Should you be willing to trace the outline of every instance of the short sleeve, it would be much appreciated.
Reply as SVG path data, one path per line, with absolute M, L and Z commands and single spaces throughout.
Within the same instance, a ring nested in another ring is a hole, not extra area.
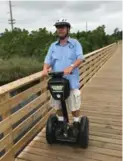
M 45 58 L 44 63 L 45 63 L 51 66 L 52 62 L 52 44 L 49 48 L 48 52 Z
M 83 49 L 81 45 L 77 40 L 76 43 L 76 59 L 79 59 L 84 60 L 85 59 L 83 53 Z

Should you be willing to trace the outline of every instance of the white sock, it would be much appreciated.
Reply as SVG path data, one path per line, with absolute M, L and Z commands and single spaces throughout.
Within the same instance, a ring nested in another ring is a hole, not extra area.
M 75 122 L 79 122 L 80 120 L 80 118 L 78 117 L 73 117 L 74 121 Z
M 56 116 L 58 117 L 58 121 L 64 121 L 64 117 L 62 116 Z

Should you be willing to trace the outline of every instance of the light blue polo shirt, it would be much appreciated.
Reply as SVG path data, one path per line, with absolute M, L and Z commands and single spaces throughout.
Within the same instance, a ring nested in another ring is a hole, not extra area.
M 59 71 L 64 71 L 64 69 L 68 67 L 78 59 L 84 60 L 82 59 L 84 59 L 82 46 L 81 45 L 76 39 L 68 38 L 68 40 L 66 44 L 64 45 L 60 45 L 59 41 L 57 41 L 51 44 L 51 45 L 45 58 L 45 59 L 44 63 L 49 64 L 54 72 Z M 73 74 L 67 75 L 64 76 L 64 77 L 69 80 L 71 89 L 78 89 L 80 85 L 79 84 L 79 69 L 77 68 L 75 68 L 72 73 Z

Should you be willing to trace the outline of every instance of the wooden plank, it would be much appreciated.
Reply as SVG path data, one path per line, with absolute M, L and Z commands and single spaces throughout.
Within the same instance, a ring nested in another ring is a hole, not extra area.
M 121 151 L 114 150 L 105 148 L 106 149 L 102 148 L 99 148 L 98 146 L 98 148 L 93 146 L 89 146 L 88 150 L 92 152 L 96 152 L 102 154 L 110 156 L 118 157 L 122 157 L 122 155 Z
M 98 64 L 100 63 L 100 59 L 98 55 L 97 59 L 94 60 L 92 66 L 91 70 L 92 68 L 91 72 L 97 65 Z
M 81 68 L 79 72 L 80 73 L 80 77 L 82 73 L 83 75 L 84 71 L 85 73 L 87 68 L 84 64 L 83 68 Z
M 80 80 L 83 78 L 82 83 L 81 81 L 81 85 L 84 85 L 87 81 L 89 79 L 95 74 L 98 70 L 105 62 L 109 57 L 108 55 L 106 58 L 106 53 L 105 53 L 102 58 L 103 58 L 101 61 L 100 57 L 100 53 L 98 56 L 96 56 L 94 63 L 96 65 L 92 66 L 94 67 L 89 69 L 91 70 L 88 70 L 87 69 L 88 67 L 84 69 L 81 69 L 80 74 L 82 71 L 85 71 L 85 72 L 82 74 L 81 73 Z M 91 72 L 92 70 L 93 70 L 93 72 Z M 84 78 L 87 77 L 86 79 Z M 102 64 L 101 62 L 102 60 Z M 96 70 L 94 70 L 92 69 L 94 69 Z M 89 64 L 88 65 L 89 67 Z M 88 71 L 86 71 L 85 70 L 86 70 Z
M 15 154 L 24 146 L 30 141 L 37 132 L 43 128 L 46 122 L 46 121 L 51 113 L 54 111 L 52 110 L 50 110 L 36 125 L 34 125 L 34 127 L 26 133 L 26 135 L 13 146 L 14 154 Z
M 111 133 L 117 135 L 121 135 L 122 133 L 123 132 L 116 129 L 111 129 L 107 127 L 103 128 L 102 128 L 98 126 L 90 126 L 90 131 L 96 131 L 100 132 L 98 131 L 105 133 Z
M 106 149 L 110 149 L 120 151 L 122 151 L 122 146 L 117 144 L 108 143 L 94 140 L 90 140 L 89 142 L 89 146 L 97 147 Z M 47 140 L 42 137 L 37 137 L 39 138 L 36 137 L 31 143 L 30 142 L 28 146 L 37 147 L 35 148 L 44 149 L 49 149 L 47 150 L 51 149 L 48 145 L 46 141 Z M 53 146 L 56 147 L 56 146 L 57 145 Z M 40 134 L 41 136 L 41 133 Z M 65 147 L 66 149 L 66 146 Z M 74 150 L 74 147 L 73 148 Z M 67 149 L 66 150 L 67 152 Z
M 88 58 L 86 58 L 86 60 L 85 65 L 86 65 L 92 61 L 93 60 L 97 59 L 100 53 L 98 52 L 95 53 L 97 54 L 92 55 Z
M 121 152 L 122 150 L 122 146 L 117 144 L 107 143 L 109 142 L 104 142 L 93 140 L 91 140 L 89 144 L 89 146 L 98 147 L 106 149 L 107 147 L 107 149 L 116 150 Z
M 112 116 L 113 115 L 118 116 L 121 120 L 122 114 L 120 112 L 116 112 L 108 111 L 97 110 L 97 112 L 95 109 L 95 111 L 92 109 L 90 109 L 89 112 L 94 113 L 96 115 L 100 114 L 100 113 L 104 115 L 105 115 L 105 116 L 110 114 Z M 88 109 L 82 109 L 82 112 L 88 112 Z
M 107 61 L 110 56 L 111 55 L 107 55 L 103 58 L 102 59 L 102 65 Z
M 40 149 L 39 148 L 36 152 L 36 150 L 33 152 L 34 151 L 30 151 L 33 153 L 24 152 L 23 151 L 20 157 L 25 159 L 29 159 L 31 161 L 38 161 L 42 160 L 51 161 L 55 160 L 62 161 L 69 160 L 67 159 L 74 161 L 74 160 L 79 161 L 83 160 L 84 161 L 90 161 L 88 160 L 93 161 L 95 160 L 100 161 L 108 161 L 108 159 L 112 159 L 112 161 L 120 161 L 122 160 L 117 157 L 113 157 L 101 154 L 97 154 L 93 152 L 89 152 L 90 155 L 88 155 L 88 153 L 86 151 L 82 153 L 77 153 L 77 155 L 74 154 L 73 156 L 71 151 L 71 153 L 67 153 L 61 154 L 59 151 L 59 155 L 58 157 L 58 152 L 57 154 L 54 150 L 52 153 L 47 151 L 47 154 L 44 149 L 43 151 L 42 149 L 43 153 L 42 154 Z M 87 156 L 86 158 L 84 157 Z
M 110 149 L 101 147 L 89 146 L 87 150 L 85 151 L 91 152 L 95 152 L 106 155 L 117 157 L 121 157 L 122 155 L 121 151 L 115 150 Z M 44 153 L 48 152 L 46 151 L 50 151 L 52 152 L 52 150 L 50 149 L 51 148 L 46 145 L 48 144 L 45 144 L 38 142 L 33 141 L 33 143 L 30 143 L 28 147 L 24 149 L 25 152 L 29 152 L 32 153 L 32 151 L 37 151 L 39 149 L 41 150 L 45 149 Z M 53 148 L 56 152 L 59 156 L 60 148 L 57 150 L 58 145 L 56 148 Z M 68 150 L 68 153 L 71 153 L 71 149 L 69 148 L 65 150 Z M 82 148 L 81 150 L 82 154 L 84 150 Z M 64 152 L 61 152 L 62 155 Z M 40 152 L 43 153 L 43 152 L 44 151 Z M 42 146 L 42 149 L 41 148 Z M 77 150 L 78 152 L 78 149 Z
M 0 98 L 0 104 L 6 102 L 6 101 L 9 97 L 9 93 L 5 93 L 1 95 Z
M 89 116 L 93 116 L 94 117 L 95 116 L 96 118 L 97 113 L 93 113 L 89 111 L 84 112 L 83 110 L 82 113 L 88 115 Z M 98 117 L 106 119 L 109 118 L 109 115 L 102 114 L 98 113 Z M 112 116 L 111 114 L 112 118 L 120 120 L 122 119 L 117 116 L 113 115 Z
M 0 115 L 3 114 L 9 110 L 12 109 L 24 100 L 27 99 L 34 94 L 45 89 L 47 85 L 46 86 L 46 82 L 43 83 L 42 81 L 41 83 L 39 83 L 36 85 L 28 89 L 21 93 L 16 95 L 16 96 L 10 98 L 4 103 L 0 104 Z
M 12 137 L 11 133 L 5 136 L 5 137 L 0 140 L 0 151 L 2 151 L 4 149 L 8 150 L 7 151 L 12 148 Z
M 21 132 L 22 134 L 22 131 L 28 128 L 35 120 L 41 116 L 43 116 L 47 113 L 45 112 L 49 112 L 48 111 L 49 102 L 45 103 L 45 104 L 40 107 L 42 108 L 40 108 L 34 113 L 20 124 L 13 130 L 13 136 L 14 140 Z
M 0 158 L 0 161 L 15 161 L 13 154 L 13 152 L 11 150 L 7 152 L 4 156 Z
M 6 119 L 9 118 L 9 120 L 6 120 L 10 123 L 8 125 L 8 122 L 6 127 L 5 123 L 2 124 L 4 125 L 0 128 L 2 129 L 3 128 L 3 131 L 5 129 L 4 134 L 3 132 L 4 136 L 0 141 L 0 148 L 1 150 L 5 150 L 5 154 L 8 153 L 6 152 L 10 150 L 11 148 L 12 149 L 13 144 L 12 133 L 12 127 L 10 122 L 10 118 L 11 112 L 10 110 L 8 111 L 2 115 L 1 114 L 2 118 L 3 121 L 2 122 Z M 10 97 L 10 94 L 9 93 L 5 93 L 2 95 L 2 99 L 5 99 L 2 101 L 1 99 L 1 103 L 6 102 L 6 99 L 7 101 Z M 12 150 L 11 151 L 11 155 L 13 156 L 13 155 L 12 152 L 13 154 Z M 7 130 L 6 128 L 7 127 Z
M 4 132 L 10 128 L 10 118 L 9 117 L 0 122 L 0 133 Z
M 29 76 L 27 76 L 23 78 L 17 80 L 13 82 L 7 84 L 0 87 L 0 96 L 7 92 L 9 92 L 16 89 L 28 84 L 37 80 L 41 79 L 42 75 L 42 72 L 38 72 L 38 73 L 33 74 Z
M 89 80 L 97 72 L 97 67 L 98 67 L 96 63 L 95 66 L 93 66 L 93 68 L 90 68 L 91 69 L 86 71 L 87 72 L 80 76 L 80 79 L 81 81 L 79 82 L 84 85 L 87 82 L 87 80 Z M 95 68 L 95 70 L 93 70 Z M 93 71 L 92 70 L 93 70 Z M 83 78 L 83 79 L 82 78 Z M 82 79 L 82 80 L 81 79 Z
M 99 55 L 95 55 L 95 56 L 91 58 L 90 56 L 89 61 L 87 58 L 85 65 L 84 63 L 83 68 L 80 69 L 80 75 L 83 71 L 84 72 L 90 67 L 91 68 L 95 62 L 95 59 L 97 63 L 98 62 L 100 54 L 101 53 L 96 53 Z
M 80 74 L 86 72 L 86 71 L 89 67 L 89 64 L 85 65 L 84 64 L 83 68 L 80 69 Z
M 16 158 L 15 161 L 30 161 L 28 160 L 22 159 Z
M 92 123 L 105 124 L 110 125 L 117 126 L 121 128 L 122 127 L 122 123 L 117 121 L 118 122 L 115 122 L 111 120 L 107 120 L 104 118 L 96 119 L 96 116 L 92 118 L 89 116 L 89 120 L 90 119 Z
M 98 53 L 95 53 L 89 57 L 87 57 L 85 62 L 81 64 L 79 68 L 80 68 L 80 72 L 81 70 L 82 69 L 85 67 L 86 69 L 86 65 L 87 66 L 89 62 L 94 61 L 92 60 L 96 59 Z
M 52 158 L 48 158 L 45 156 L 35 155 L 30 153 L 24 152 L 22 152 L 20 156 L 19 154 L 19 158 L 25 159 L 23 160 L 29 159 L 29 161 L 54 161 L 54 157 L 52 160 Z M 59 160 L 58 158 L 57 161 Z
M 83 79 L 80 83 L 81 86 L 86 84 L 88 79 L 88 77 L 87 77 Z
M 88 76 L 89 72 L 89 70 L 86 70 L 82 75 L 81 73 L 80 80 L 81 80 Z
M 93 140 L 104 142 L 112 143 L 115 144 L 122 145 L 122 144 L 121 140 L 109 138 L 107 138 L 96 136 L 90 136 L 90 139 Z
M 98 131 L 89 131 L 89 134 L 93 136 L 97 136 L 106 138 L 117 139 L 121 141 L 122 141 L 122 135 L 118 135 L 110 133 L 106 133 Z
M 30 112 L 35 109 L 38 105 L 48 100 L 47 97 L 48 99 L 48 94 L 50 93 L 46 92 L 44 93 L 40 96 L 25 106 L 24 107 L 13 114 L 12 113 L 11 118 L 12 124 L 16 123 L 18 121 L 25 116 Z
M 90 100 L 89 99 L 87 103 L 87 101 L 83 101 L 81 102 L 82 104 L 82 108 L 87 108 L 91 109 L 92 108 L 96 110 L 96 109 L 99 110 L 97 109 L 103 110 L 107 110 L 112 111 L 113 110 L 117 110 L 118 107 L 118 111 L 122 112 L 122 106 L 120 106 L 116 107 L 115 103 L 114 105 L 110 104 L 104 104 L 106 103 L 102 104 L 100 104 L 97 100 L 97 102 Z M 85 92 L 85 90 L 83 87 L 82 93 L 83 91 L 86 95 L 87 96 L 87 93 L 89 95 L 90 91 L 88 93 Z M 85 95 L 81 95 L 84 97 Z M 94 90 L 91 91 L 92 93 L 93 91 Z M 110 91 L 109 89 L 108 93 Z M 112 89 L 111 92 L 113 92 Z M 97 92 L 95 93 L 100 93 L 98 92 Z M 89 87 L 89 84 L 88 85 Z M 106 93 L 106 90 L 105 91 Z M 118 96 L 118 93 L 117 94 Z
M 82 81 L 80 81 L 82 84 L 85 84 L 87 80 L 91 78 L 90 75 L 93 75 L 97 69 L 96 70 L 93 70 L 94 69 L 97 68 L 97 64 L 94 65 L 93 68 L 91 68 L 88 70 L 83 74 L 80 77 L 80 80 L 83 78 L 83 80 Z M 93 70 L 93 71 L 92 70 Z
M 89 159 L 95 159 L 99 160 L 100 156 L 101 157 L 100 161 L 106 161 L 104 160 L 108 161 L 108 159 L 113 159 L 111 160 L 116 161 L 116 158 L 119 161 L 120 161 L 119 155 L 120 155 L 117 151 L 117 153 L 114 157 L 115 151 L 116 150 L 108 150 L 108 155 L 103 153 L 105 152 L 103 151 L 107 152 L 106 151 L 105 149 L 101 151 L 100 147 L 99 149 L 98 147 L 98 152 L 93 150 L 90 146 L 88 149 L 88 150 L 79 149 L 79 148 L 74 151 L 75 152 L 78 154 L 76 156 L 73 152 L 72 154 L 73 150 L 71 147 L 69 149 L 68 147 L 66 148 L 67 152 L 65 155 L 64 151 L 61 151 L 61 147 L 59 146 L 56 147 L 54 148 L 56 149 L 50 150 L 50 147 L 49 150 L 48 150 L 33 148 L 31 147 L 25 148 L 23 152 L 25 152 L 29 153 L 28 156 L 31 156 L 29 155 L 34 154 L 36 156 L 45 156 L 47 158 L 60 159 L 64 159 L 69 160 L 67 159 L 81 160 L 82 155 L 84 160 L 84 158 Z M 117 156 L 118 154 L 118 158 Z

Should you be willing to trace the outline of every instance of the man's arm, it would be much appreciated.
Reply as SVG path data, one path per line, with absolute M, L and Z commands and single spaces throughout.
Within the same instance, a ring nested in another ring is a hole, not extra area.
M 64 74 L 67 75 L 65 74 L 70 74 L 73 70 L 75 68 L 79 67 L 80 64 L 85 61 L 85 59 L 83 53 L 83 49 L 80 43 L 77 41 L 76 44 L 76 53 L 75 51 L 76 57 L 76 61 L 72 64 L 70 65 L 72 66 L 70 66 L 64 70 Z
M 52 45 L 51 45 L 45 58 L 44 63 L 42 74 L 45 76 L 46 75 L 48 75 L 48 71 L 50 70 L 52 62 Z
M 81 44 L 77 41 L 76 42 L 76 53 L 75 51 L 76 57 L 76 61 L 73 63 L 75 63 L 75 67 L 78 67 L 81 63 L 85 61 L 85 59 L 83 53 L 83 48 Z
M 78 59 L 71 65 L 73 68 L 73 69 L 79 67 L 79 66 L 83 61 L 84 63 L 84 60 Z

